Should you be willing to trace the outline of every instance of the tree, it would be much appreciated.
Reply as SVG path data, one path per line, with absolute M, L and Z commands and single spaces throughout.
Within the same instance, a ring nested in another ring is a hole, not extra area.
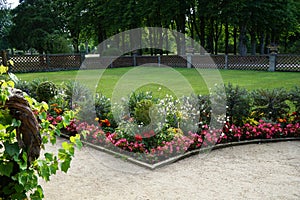
M 51 41 L 55 36 L 53 35 L 63 35 L 64 31 L 63 32 L 64 28 L 57 5 L 54 1 L 48 0 L 27 0 L 22 3 L 16 8 L 12 11 L 13 15 L 13 19 L 12 20 L 14 24 L 12 27 L 10 34 L 10 41 L 13 46 L 19 49 L 26 50 L 33 48 L 37 50 L 41 54 L 45 52 L 53 53 L 53 41 Z
M 12 24 L 11 17 L 12 19 L 11 13 L 10 15 L 10 10 L 9 10 L 1 5 L 1 7 L 4 9 L 0 9 L 0 49 L 5 49 L 9 48 L 9 44 L 8 37 Z

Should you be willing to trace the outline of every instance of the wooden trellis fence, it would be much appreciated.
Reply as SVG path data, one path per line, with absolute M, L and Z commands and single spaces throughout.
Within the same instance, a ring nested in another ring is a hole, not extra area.
M 25 72 L 48 71 L 52 71 L 82 69 L 88 69 L 109 68 L 122 67 L 146 65 L 154 65 L 174 67 L 212 68 L 234 70 L 251 70 L 274 71 L 300 71 L 300 55 L 278 55 L 248 56 L 222 55 L 191 55 L 179 56 L 175 55 L 163 56 L 133 56 L 111 57 L 87 56 L 76 54 L 71 54 L 69 55 L 36 55 L 14 56 L 10 58 L 14 61 L 14 67 L 10 69 L 13 72 Z M 2 62 L 2 57 L 0 57 L 0 61 Z

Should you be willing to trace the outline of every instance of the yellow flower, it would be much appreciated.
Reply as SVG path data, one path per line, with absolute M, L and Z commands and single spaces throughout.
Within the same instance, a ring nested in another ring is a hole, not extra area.
M 0 74 L 7 73 L 8 69 L 9 68 L 3 65 L 0 65 Z

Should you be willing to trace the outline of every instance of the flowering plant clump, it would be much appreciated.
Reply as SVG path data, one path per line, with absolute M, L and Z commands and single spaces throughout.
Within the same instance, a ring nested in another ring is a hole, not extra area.
M 71 108 L 76 108 L 76 115 L 69 119 L 69 123 L 62 131 L 71 136 L 80 133 L 83 140 L 94 145 L 104 147 L 149 163 L 153 163 L 197 149 L 227 143 L 258 139 L 266 139 L 300 137 L 300 117 L 299 112 L 300 98 L 297 92 L 300 88 L 296 88 L 289 93 L 282 89 L 266 90 L 259 90 L 251 92 L 230 84 L 225 87 L 226 96 L 218 91 L 215 97 L 197 95 L 185 96 L 180 99 L 167 94 L 164 98 L 154 98 L 151 92 L 132 93 L 128 99 L 124 98 L 120 104 L 112 104 L 110 99 L 101 94 L 97 94 L 94 98 L 95 106 L 94 110 L 96 115 L 95 121 L 85 120 L 91 117 L 92 109 L 90 104 L 92 100 L 87 101 L 81 98 L 89 96 L 88 91 L 85 87 L 78 87 L 71 83 L 66 91 L 61 90 L 51 101 L 47 119 L 53 127 L 59 125 L 63 120 L 62 115 Z M 214 103 L 226 100 L 226 115 L 220 113 L 212 115 L 212 100 Z M 214 127 L 210 124 L 213 118 L 220 124 L 220 128 Z M 74 88 L 80 88 L 75 90 L 76 98 L 72 99 Z

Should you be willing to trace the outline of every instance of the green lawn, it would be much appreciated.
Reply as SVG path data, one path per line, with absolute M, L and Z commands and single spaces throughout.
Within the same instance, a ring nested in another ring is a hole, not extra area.
M 83 83 L 92 89 L 96 88 L 96 91 L 105 95 L 111 97 L 113 91 L 119 95 L 134 90 L 152 91 L 156 95 L 160 96 L 168 93 L 172 94 L 171 90 L 181 94 L 189 92 L 191 87 L 197 94 L 207 94 L 208 90 L 204 79 L 213 82 L 218 82 L 222 81 L 226 84 L 230 82 L 234 85 L 238 85 L 247 89 L 252 90 L 260 88 L 278 88 L 283 87 L 289 89 L 297 85 L 300 85 L 300 72 L 273 72 L 251 71 L 229 70 L 221 70 L 213 72 L 206 70 L 200 71 L 200 73 L 195 69 L 177 68 L 141 67 L 135 68 L 129 67 L 127 68 L 120 68 L 101 70 L 90 70 L 70 71 L 35 73 L 28 73 L 16 74 L 20 79 L 28 81 L 38 78 L 46 78 L 58 84 L 68 80 L 76 80 Z

